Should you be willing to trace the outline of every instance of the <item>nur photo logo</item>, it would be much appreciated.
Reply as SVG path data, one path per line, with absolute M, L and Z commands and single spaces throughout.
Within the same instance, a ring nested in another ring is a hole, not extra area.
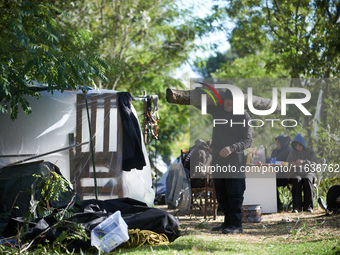
M 243 115 L 245 110 L 245 101 L 246 99 L 248 109 L 252 114 L 260 116 L 266 116 L 275 113 L 279 107 L 282 116 L 286 116 L 287 114 L 288 105 L 295 105 L 304 115 L 308 116 L 312 115 L 306 108 L 304 105 L 311 99 L 311 95 L 310 91 L 304 88 L 288 87 L 281 87 L 281 104 L 278 106 L 278 87 L 272 87 L 272 95 L 270 109 L 257 109 L 254 107 L 253 96 L 253 87 L 247 87 L 247 95 L 245 95 L 240 88 L 235 85 L 227 84 L 216 84 L 212 86 L 202 82 L 196 82 L 204 86 L 202 87 L 198 87 L 206 93 L 201 94 L 201 115 L 207 115 L 207 94 L 211 97 L 216 107 L 218 106 L 214 96 L 215 95 L 219 101 L 221 106 L 223 107 L 222 99 L 216 89 L 220 91 L 230 90 L 233 97 L 233 115 Z M 266 122 L 271 122 L 272 127 L 274 126 L 274 122 L 281 122 L 282 127 L 295 127 L 299 123 L 294 119 L 286 119 L 282 120 L 276 119 L 252 119 L 247 123 L 237 123 L 254 127 L 260 127 L 264 126 Z M 224 124 L 228 124 L 227 120 L 221 119 L 213 119 L 213 126 Z M 292 93 L 299 95 L 292 98 L 287 96 Z M 290 125 L 286 123 L 294 123 Z M 229 123 L 231 126 L 234 123 Z

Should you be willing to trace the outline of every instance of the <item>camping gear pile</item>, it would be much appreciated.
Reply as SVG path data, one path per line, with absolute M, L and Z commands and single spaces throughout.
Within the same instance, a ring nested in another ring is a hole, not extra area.
M 170 242 L 180 236 L 178 220 L 168 213 L 151 207 L 154 200 L 154 192 L 152 188 L 151 168 L 138 121 L 136 112 L 131 103 L 133 97 L 128 93 L 106 90 L 92 90 L 87 88 L 77 91 L 55 91 L 51 94 L 45 90 L 44 86 L 40 86 L 38 90 L 41 96 L 39 100 L 27 98 L 33 111 L 29 116 L 19 112 L 17 120 L 13 122 L 8 115 L 0 113 L 0 194 L 0 218 L 2 237 L 13 237 L 20 232 L 20 240 L 11 239 L 23 242 L 31 241 L 32 246 L 50 241 L 62 240 L 65 233 L 76 233 L 75 226 L 82 228 L 88 238 L 93 228 L 119 210 L 130 230 L 150 231 L 159 235 L 165 235 Z M 89 238 L 74 240 L 69 244 L 65 238 L 65 244 L 69 250 L 91 248 Z M 53 178 L 60 180 L 57 189 Z M 143 232 L 137 236 L 153 236 Z M 46 211 L 38 210 L 42 208 Z

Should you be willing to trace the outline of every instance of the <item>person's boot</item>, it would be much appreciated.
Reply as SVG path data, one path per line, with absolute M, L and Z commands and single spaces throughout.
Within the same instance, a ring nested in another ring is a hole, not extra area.
M 222 232 L 224 234 L 243 234 L 243 230 L 242 227 L 240 227 L 230 226 L 230 227 L 223 229 Z
M 213 231 L 220 231 L 228 227 L 228 224 L 224 222 L 224 223 L 221 224 L 221 225 L 213 227 L 212 230 Z

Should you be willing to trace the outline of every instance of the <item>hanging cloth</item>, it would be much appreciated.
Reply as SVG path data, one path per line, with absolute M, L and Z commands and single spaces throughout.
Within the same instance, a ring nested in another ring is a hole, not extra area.
M 123 153 L 122 170 L 129 171 L 134 168 L 135 168 L 141 171 L 146 164 L 144 156 L 142 149 L 142 144 L 140 127 L 137 119 L 133 113 L 131 107 L 132 95 L 128 92 L 118 92 L 118 109 L 121 117 L 123 132 Z

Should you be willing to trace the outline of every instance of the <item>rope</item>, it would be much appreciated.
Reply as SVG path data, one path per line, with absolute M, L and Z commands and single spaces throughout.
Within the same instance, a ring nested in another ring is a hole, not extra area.
M 159 234 L 149 230 L 131 229 L 129 229 L 128 232 L 130 239 L 126 242 L 122 243 L 119 247 L 120 248 L 137 248 L 143 245 L 151 245 L 168 244 L 169 240 L 167 236 L 163 233 Z

